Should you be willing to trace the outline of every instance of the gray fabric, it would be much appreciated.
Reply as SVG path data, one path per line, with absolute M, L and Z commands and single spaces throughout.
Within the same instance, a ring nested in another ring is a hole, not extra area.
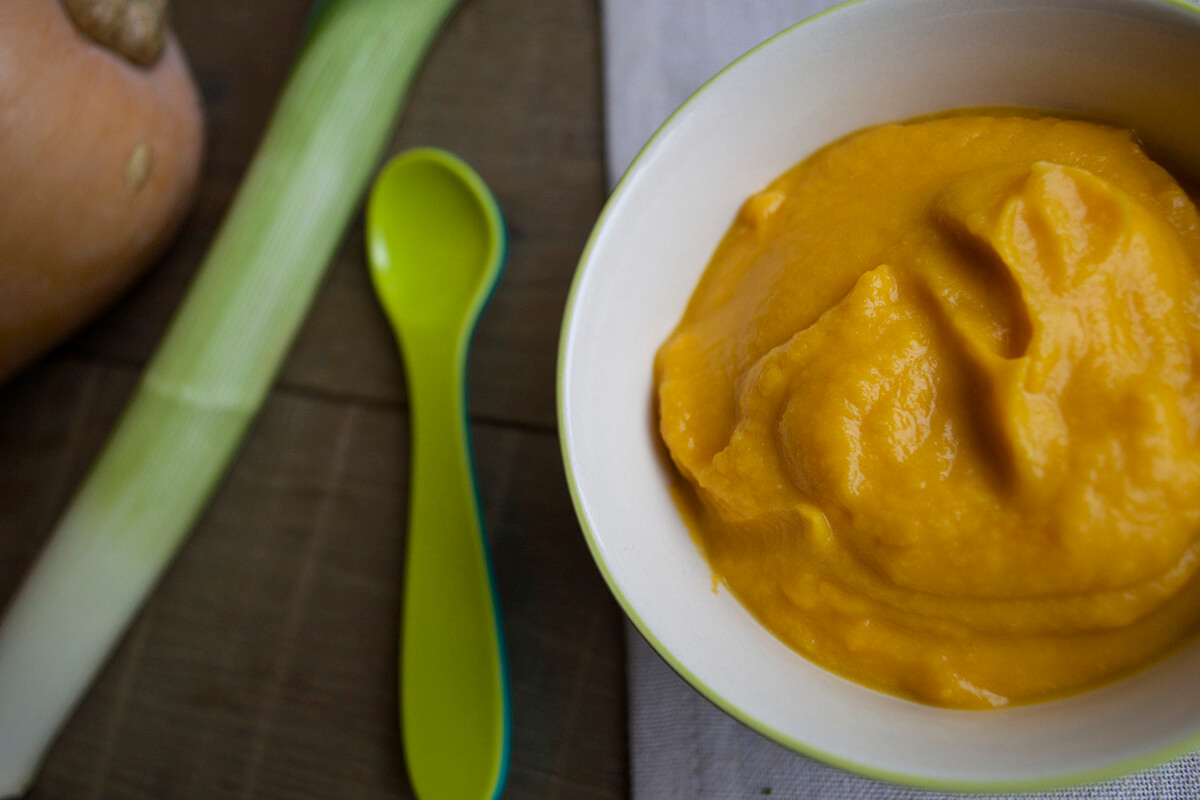
M 607 162 L 610 185 L 615 183 L 642 146 L 665 119 L 685 99 L 724 66 L 766 38 L 834 3 L 827 0 L 604 0 L 601 4 L 605 62 Z
M 628 630 L 629 708 L 632 800 L 733 800 L 770 797 L 791 800 L 933 800 L 947 795 L 910 790 L 858 777 L 800 756 L 762 737 L 721 712 L 676 675 L 630 626 Z M 681 101 L 729 62 L 760 41 L 826 6 L 825 0 L 602 0 L 605 64 L 607 152 L 610 183 L 615 183 L 647 139 Z M 1190 800 L 1200 797 L 1200 753 L 1122 780 L 1090 787 L 1024 796 L 1062 800 Z

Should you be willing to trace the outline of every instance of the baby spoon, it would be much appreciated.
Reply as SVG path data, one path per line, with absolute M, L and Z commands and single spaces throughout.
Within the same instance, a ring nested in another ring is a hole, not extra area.
M 500 275 L 506 251 L 506 235 L 499 206 L 477 173 L 447 151 L 424 148 L 407 151 L 391 160 L 380 173 L 367 201 L 366 244 L 374 289 L 398 339 L 404 360 L 412 421 L 410 489 L 401 634 L 400 705 L 405 758 L 412 786 L 420 800 L 492 800 L 500 795 L 507 771 L 510 731 L 508 688 L 500 622 L 469 450 L 465 393 L 466 354 L 475 324 Z

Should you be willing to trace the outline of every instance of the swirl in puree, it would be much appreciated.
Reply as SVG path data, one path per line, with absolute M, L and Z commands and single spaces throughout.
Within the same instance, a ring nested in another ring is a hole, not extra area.
M 938 706 L 981 709 L 1052 698 L 1117 678 L 1162 656 L 1200 625 L 1200 300 L 1200 214 L 1167 172 L 1147 158 L 1130 132 L 1093 123 L 1013 114 L 958 114 L 868 129 L 822 149 L 748 200 L 725 236 L 655 365 L 660 432 L 681 477 L 680 504 L 715 573 L 766 627 L 816 664 L 871 687 Z

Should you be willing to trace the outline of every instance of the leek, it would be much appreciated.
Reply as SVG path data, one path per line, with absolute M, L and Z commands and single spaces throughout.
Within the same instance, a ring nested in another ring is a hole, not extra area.
M 44 754 L 171 559 L 213 491 L 268 392 L 383 151 L 421 57 L 453 7 L 455 0 L 328 0 L 320 4 L 256 155 L 183 303 L 116 428 L 0 623 L 0 798 L 21 794 L 32 780 Z

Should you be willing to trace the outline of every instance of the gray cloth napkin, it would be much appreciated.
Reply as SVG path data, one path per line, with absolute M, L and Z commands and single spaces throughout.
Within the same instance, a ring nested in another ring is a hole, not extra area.
M 862 778 L 805 758 L 763 737 L 720 711 L 677 676 L 629 625 L 628 629 L 629 713 L 632 800 L 730 800 L 767 797 L 794 800 L 930 800 L 948 795 L 911 790 Z M 831 4 L 825 0 L 601 0 L 605 67 L 608 176 L 613 186 L 653 132 L 686 97 L 729 62 L 764 39 Z M 1180 800 L 1200 798 L 1200 754 L 1193 754 L 1161 767 L 1119 780 L 1093 786 L 1021 797 L 1063 800 Z

